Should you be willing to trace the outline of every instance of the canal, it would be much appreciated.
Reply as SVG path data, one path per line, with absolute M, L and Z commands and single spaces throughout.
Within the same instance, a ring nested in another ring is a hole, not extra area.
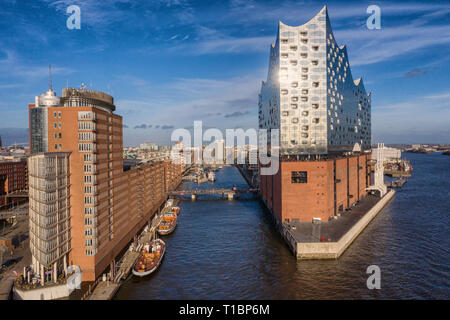
M 187 200 L 180 204 L 181 210 L 178 227 L 173 234 L 164 238 L 167 244 L 166 256 L 159 270 L 147 278 L 128 277 L 114 299 L 370 299 L 374 298 L 393 299 L 411 299 L 450 298 L 450 229 L 450 157 L 435 153 L 426 155 L 405 153 L 405 157 L 410 160 L 414 169 L 413 176 L 395 196 L 385 209 L 381 212 L 338 260 L 320 261 L 297 261 L 276 231 L 268 214 L 257 200 L 218 201 L 209 199 L 205 196 L 194 202 Z M 238 171 L 232 167 L 225 167 L 216 173 L 217 180 L 213 188 L 230 187 L 234 184 L 239 188 L 246 188 L 247 184 Z M 378 265 L 381 270 L 381 290 L 368 290 L 366 284 L 367 277 L 366 270 L 369 265 Z M 205 184 L 198 186 L 191 182 L 183 184 L 183 188 L 206 188 L 212 185 Z

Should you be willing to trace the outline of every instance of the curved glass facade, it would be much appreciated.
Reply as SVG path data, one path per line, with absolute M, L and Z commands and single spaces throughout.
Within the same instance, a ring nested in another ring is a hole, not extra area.
M 280 154 L 324 154 L 369 149 L 371 140 L 370 107 L 370 94 L 367 94 L 361 79 L 354 81 L 350 69 L 346 48 L 338 46 L 334 38 L 326 6 L 314 18 L 300 26 L 288 26 L 280 21 L 276 43 L 271 45 L 269 68 L 267 80 L 263 81 L 259 98 L 259 128 L 264 129 L 280 129 Z

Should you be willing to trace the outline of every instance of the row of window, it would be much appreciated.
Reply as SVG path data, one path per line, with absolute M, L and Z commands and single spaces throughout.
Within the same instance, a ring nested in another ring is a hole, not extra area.
M 95 134 L 91 132 L 80 132 L 79 134 L 78 132 L 78 137 L 79 141 L 91 141 L 95 140 Z
M 91 175 L 87 175 L 85 176 L 84 177 L 84 182 L 90 184 L 94 184 L 96 183 L 96 179 L 95 176 Z
M 95 113 L 91 111 L 79 111 L 78 114 L 78 120 L 95 120 Z
M 98 241 L 94 238 L 87 238 L 89 239 L 85 239 L 85 246 L 88 247 L 95 247 L 97 242 Z
M 96 171 L 96 166 L 94 165 L 89 164 L 85 164 L 84 167 L 84 172 L 87 173 L 95 173 Z
M 90 143 L 80 143 L 79 145 L 79 149 L 77 149 L 81 152 L 93 152 L 95 151 L 94 144 Z
M 92 256 L 96 255 L 97 251 L 97 249 L 88 249 L 84 252 L 86 252 L 86 256 Z
M 85 196 L 84 199 L 84 203 L 86 204 L 90 204 L 94 205 L 97 204 L 97 200 L 96 197 L 89 196 Z
M 92 194 L 96 193 L 96 186 L 85 186 L 84 189 L 84 193 L 87 194 Z
M 78 129 L 81 130 L 95 130 L 95 124 L 94 122 L 90 122 L 82 121 L 83 122 L 78 122 Z

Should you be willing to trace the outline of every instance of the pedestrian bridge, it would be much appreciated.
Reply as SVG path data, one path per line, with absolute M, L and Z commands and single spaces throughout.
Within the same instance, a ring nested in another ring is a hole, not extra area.
M 254 188 L 246 189 L 234 189 L 236 188 L 228 189 L 223 188 L 219 189 L 200 189 L 178 190 L 168 192 L 168 196 L 189 196 L 190 194 L 192 200 L 194 200 L 200 195 L 218 195 L 222 197 L 222 200 L 226 198 L 230 200 L 234 199 L 236 195 L 237 196 L 243 194 L 254 194 L 258 193 L 258 189 L 252 189 Z

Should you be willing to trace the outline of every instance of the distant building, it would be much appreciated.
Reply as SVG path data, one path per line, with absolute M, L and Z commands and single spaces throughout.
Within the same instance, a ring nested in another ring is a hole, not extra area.
M 214 152 L 215 150 L 214 158 L 215 156 L 215 161 L 217 164 L 221 164 L 225 163 L 225 141 L 223 140 L 217 140 L 213 143 L 215 143 Z
M 257 146 L 248 145 L 248 164 L 251 165 L 257 165 L 258 163 L 258 150 Z
M 8 198 L 7 195 L 13 193 L 17 191 L 27 191 L 28 187 L 28 179 L 27 164 L 26 160 L 16 159 L 15 160 L 3 161 L 5 160 L 0 161 L 0 208 L 17 201 L 13 198 Z
M 140 145 L 140 149 L 154 151 L 158 151 L 158 145 L 156 143 L 152 143 L 148 142 L 146 143 L 141 143 Z
M 383 156 L 385 161 L 391 161 L 400 160 L 401 158 L 401 150 L 399 149 L 389 147 L 385 147 L 383 144 Z M 372 160 L 378 160 L 377 158 L 379 154 L 378 149 L 379 148 L 376 148 L 372 149 Z
M 422 145 L 420 144 L 413 144 L 411 145 L 412 149 L 421 149 L 422 147 Z

